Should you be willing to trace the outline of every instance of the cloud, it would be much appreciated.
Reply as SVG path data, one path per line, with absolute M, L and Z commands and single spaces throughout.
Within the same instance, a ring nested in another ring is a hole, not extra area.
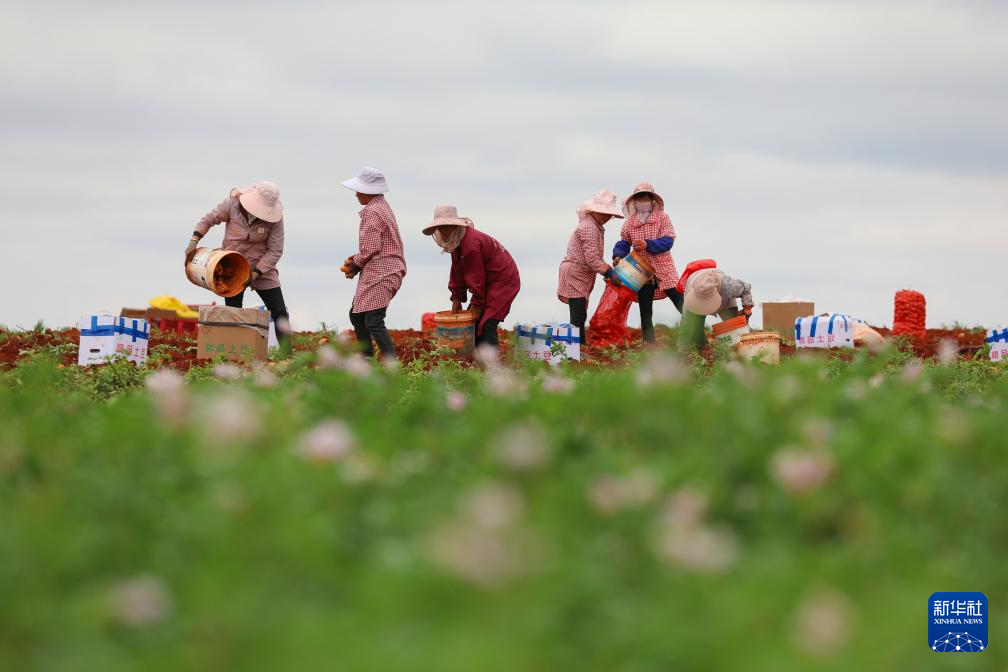
M 388 314 L 394 326 L 417 326 L 420 312 L 444 307 L 448 260 L 419 231 L 438 203 L 451 203 L 510 248 L 522 271 L 523 289 L 510 319 L 566 319 L 566 308 L 555 299 L 556 268 L 565 251 L 577 204 L 602 186 L 623 194 L 644 178 L 661 188 L 680 237 L 673 251 L 680 268 L 691 258 L 714 256 L 726 270 L 753 282 L 757 300 L 797 293 L 814 297 L 820 306 L 888 323 L 893 291 L 910 284 L 928 294 L 931 322 L 1004 322 L 984 288 L 998 286 L 1008 204 L 1008 132 L 1007 12 L 994 2 L 891 2 L 457 3 L 187 3 L 153 7 L 134 3 L 36 4 L 7 11 L 0 33 L 0 143 L 0 200 L 15 251 L 3 272 L 9 283 L 34 274 L 39 254 L 73 280 L 41 275 L 6 303 L 0 323 L 71 323 L 80 312 L 138 303 L 168 291 L 190 301 L 210 299 L 181 276 L 181 253 L 193 224 L 234 186 L 269 178 L 280 184 L 289 236 L 280 274 L 296 327 L 309 328 L 322 319 L 345 326 L 353 287 L 335 269 L 356 244 L 357 203 L 338 183 L 364 165 L 378 165 L 388 174 L 411 269 Z M 655 317 L 669 323 L 678 317 L 670 302 L 660 302 Z

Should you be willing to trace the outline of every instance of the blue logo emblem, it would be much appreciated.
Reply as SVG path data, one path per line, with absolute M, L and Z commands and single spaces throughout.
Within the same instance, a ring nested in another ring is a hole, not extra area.
M 936 592 L 929 597 L 928 604 L 928 645 L 935 652 L 982 652 L 988 647 L 988 622 L 989 606 L 986 596 L 979 592 Z

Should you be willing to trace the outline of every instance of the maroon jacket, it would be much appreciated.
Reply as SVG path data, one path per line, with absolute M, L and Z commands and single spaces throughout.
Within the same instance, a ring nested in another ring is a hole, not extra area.
M 451 254 L 452 264 L 449 283 L 451 299 L 465 302 L 468 291 L 472 293 L 471 307 L 484 309 L 476 331 L 477 335 L 482 334 L 484 325 L 488 319 L 504 320 L 508 314 L 512 303 L 520 289 L 520 279 L 518 269 L 511 255 L 497 240 L 487 234 L 473 228 L 467 228 L 460 244 Z

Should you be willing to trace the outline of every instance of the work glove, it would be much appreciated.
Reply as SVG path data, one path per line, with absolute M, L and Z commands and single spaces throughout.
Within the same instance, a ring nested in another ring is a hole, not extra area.
M 188 263 L 193 255 L 198 245 L 200 239 L 194 236 L 190 240 L 185 249 L 185 255 L 186 263 Z
M 452 306 L 451 310 L 456 313 L 462 311 L 462 302 L 456 299 L 452 299 Z
M 646 241 L 637 241 L 633 243 L 633 248 L 635 251 L 642 252 L 646 250 Z
M 260 278 L 262 274 L 258 269 L 253 269 L 248 278 L 245 284 L 245 288 L 249 288 L 253 283 Z

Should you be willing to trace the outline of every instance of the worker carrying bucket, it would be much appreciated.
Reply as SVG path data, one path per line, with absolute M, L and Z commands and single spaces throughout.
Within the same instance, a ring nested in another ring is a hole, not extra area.
M 283 253 L 284 237 L 283 210 L 277 185 L 263 180 L 244 188 L 234 188 L 224 200 L 199 221 L 185 250 L 187 276 L 195 284 L 206 287 L 225 297 L 226 306 L 242 307 L 245 289 L 250 288 L 257 292 L 274 320 L 279 344 L 282 350 L 290 352 L 290 328 L 288 314 L 280 285 L 277 264 Z M 197 247 L 211 227 L 221 223 L 226 225 L 220 250 Z
M 730 276 L 716 268 L 715 260 L 705 259 L 691 262 L 687 265 L 677 285 L 677 289 L 684 295 L 684 308 L 680 328 L 679 349 L 688 350 L 705 345 L 704 324 L 706 315 L 717 314 L 723 322 L 715 327 L 715 337 L 736 345 L 743 334 L 749 333 L 748 324 L 754 304 L 750 283 Z
M 640 287 L 637 294 L 641 317 L 642 341 L 654 344 L 655 336 L 653 321 L 653 300 L 669 297 L 677 309 L 682 312 L 683 296 L 676 286 L 678 274 L 670 251 L 677 236 L 669 218 L 664 209 L 664 201 L 649 182 L 640 182 L 623 202 L 623 211 L 626 217 L 621 229 L 620 238 L 613 250 L 613 265 L 621 280 L 625 280 L 622 274 L 646 279 L 647 283 Z M 633 267 L 624 270 L 617 267 L 623 263 L 628 263 Z
M 451 265 L 448 286 L 451 295 L 452 313 L 462 313 L 462 303 L 472 294 L 467 314 L 460 317 L 459 322 L 471 324 L 475 347 L 486 346 L 499 350 L 498 326 L 506 317 L 520 289 L 519 271 L 511 255 L 495 238 L 474 228 L 473 223 L 469 218 L 459 217 L 456 206 L 440 205 L 435 208 L 433 221 L 423 228 L 424 235 L 431 236 L 443 254 L 451 254 Z

